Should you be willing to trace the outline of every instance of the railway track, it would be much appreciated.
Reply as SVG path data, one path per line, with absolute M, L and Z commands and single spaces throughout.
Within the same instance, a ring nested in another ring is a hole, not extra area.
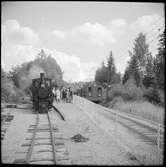
M 120 114 L 119 113 L 118 118 L 117 120 L 116 115 L 115 113 L 107 112 L 102 112 L 102 116 L 103 115 L 108 118 L 109 118 L 114 121 L 115 121 L 120 124 L 124 127 L 128 128 L 130 130 L 137 135 L 138 139 L 138 142 L 144 142 L 149 145 L 156 145 L 157 147 L 158 137 L 158 128 L 157 130 L 156 126 L 149 126 L 140 122 L 139 122 L 133 118 L 128 117 L 127 115 L 125 116 L 124 116 Z M 164 145 L 164 128 L 161 128 L 160 131 L 160 146 L 161 150 L 165 147 L 163 147 Z M 100 109 L 99 112 L 101 112 Z
M 49 114 L 50 113 L 40 114 L 38 113 L 36 116 L 36 120 L 34 125 L 30 125 L 28 132 L 29 136 L 26 139 L 27 142 L 22 145 L 23 151 L 18 152 L 18 154 L 20 154 L 21 159 L 16 159 L 13 164 L 70 164 L 70 160 L 69 159 L 67 150 L 66 150 L 64 142 L 62 137 L 57 126 L 51 122 L 51 118 Z
M 160 124 L 156 124 L 158 123 L 151 122 L 145 119 L 141 119 L 136 117 L 137 116 L 132 116 L 127 114 L 123 114 L 110 109 L 104 107 L 97 104 L 91 102 L 85 99 L 77 97 L 79 99 L 76 99 L 75 103 L 78 103 L 81 109 L 83 108 L 86 111 L 85 107 L 86 105 L 89 107 L 86 107 L 87 108 L 91 108 L 92 110 L 96 111 L 108 119 L 108 118 L 115 122 L 115 128 L 114 128 L 117 133 L 121 133 L 118 131 L 117 125 L 121 125 L 123 127 L 127 128 L 136 137 L 138 144 L 143 143 L 145 143 L 152 146 L 158 146 L 155 148 L 160 149 L 161 153 L 162 152 L 164 147 L 164 127 Z M 160 129 L 159 127 L 160 125 Z

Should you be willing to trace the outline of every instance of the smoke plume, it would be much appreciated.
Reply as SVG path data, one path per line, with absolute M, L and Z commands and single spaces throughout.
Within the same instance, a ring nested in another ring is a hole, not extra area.
M 40 67 L 36 65 L 33 65 L 30 69 L 27 76 L 21 76 L 20 83 L 19 83 L 22 90 L 23 88 L 23 90 L 29 87 L 32 83 L 32 79 L 39 78 L 40 77 L 40 73 L 45 73 L 45 71 Z

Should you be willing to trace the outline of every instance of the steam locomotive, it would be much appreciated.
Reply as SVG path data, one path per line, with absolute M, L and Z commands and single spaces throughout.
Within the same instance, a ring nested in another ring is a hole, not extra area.
M 40 73 L 40 78 L 38 78 L 32 79 L 32 88 L 31 86 L 32 97 L 33 107 L 35 111 L 40 113 L 44 113 L 48 112 L 48 110 L 52 107 L 53 103 L 53 96 L 52 89 L 53 85 L 52 84 L 52 80 L 50 78 L 46 78 L 44 75 L 44 73 Z

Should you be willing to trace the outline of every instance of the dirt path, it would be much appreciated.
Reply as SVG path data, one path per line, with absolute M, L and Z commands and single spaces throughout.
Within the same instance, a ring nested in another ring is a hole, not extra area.
M 66 143 L 72 163 L 73 164 L 80 164 L 85 165 L 83 164 L 92 165 L 136 165 L 140 163 L 137 160 L 131 159 L 131 157 L 124 149 L 117 145 L 117 143 L 101 129 L 94 124 L 91 120 L 84 112 L 74 105 L 67 103 L 69 104 L 59 103 L 61 104 L 56 104 L 57 108 L 65 115 L 66 121 L 66 122 L 61 121 L 60 119 L 56 119 L 61 130 L 64 138 L 66 139 Z M 90 141 L 77 143 L 70 140 L 70 138 L 77 134 L 80 134 L 85 137 L 90 139 L 88 140 Z M 55 111 L 53 115 L 56 115 Z

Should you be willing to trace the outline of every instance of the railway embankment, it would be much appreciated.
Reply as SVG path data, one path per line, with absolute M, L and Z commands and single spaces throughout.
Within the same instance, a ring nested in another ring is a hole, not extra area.
M 163 148 L 164 148 L 163 144 L 164 140 L 163 141 L 164 135 L 164 128 L 162 125 L 153 123 L 153 125 L 150 120 L 149 122 L 145 119 L 141 119 L 130 114 L 121 113 L 120 111 L 116 110 L 109 109 L 96 104 L 83 98 L 76 96 L 75 96 L 74 100 L 74 104 L 76 104 L 78 108 L 79 108 L 83 111 L 82 112 L 86 113 L 89 117 L 96 125 L 97 126 L 107 133 L 113 139 L 114 139 L 117 144 L 122 146 L 126 151 L 127 152 L 131 153 L 141 164 L 148 165 L 153 165 L 162 164 L 163 162 Z

